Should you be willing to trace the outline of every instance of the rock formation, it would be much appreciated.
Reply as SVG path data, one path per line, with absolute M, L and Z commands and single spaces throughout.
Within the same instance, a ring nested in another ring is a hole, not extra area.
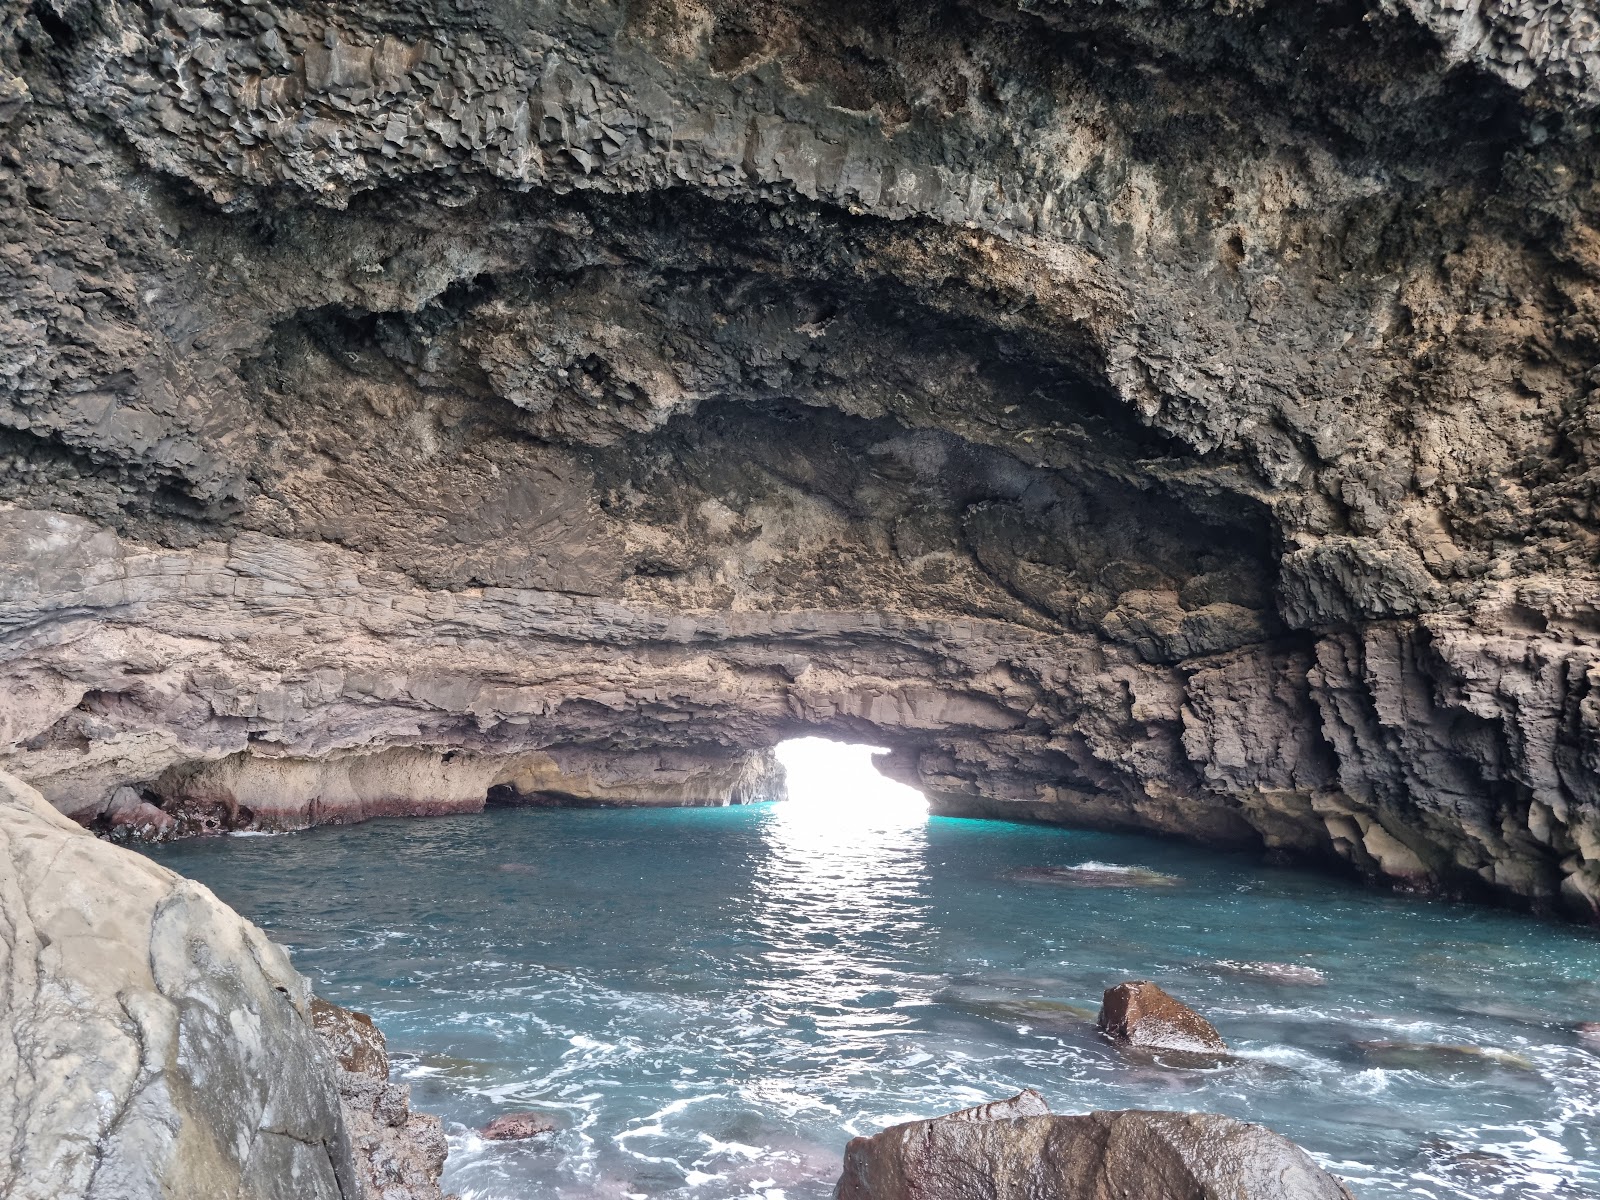
M 1051 1116 L 1038 1093 L 1029 1091 L 1005 1101 L 930 1120 L 903 1124 L 849 1142 L 835 1200 L 1029 1200 L 1038 1196 L 1066 1200 L 1240 1200 L 1353 1200 L 1348 1190 L 1293 1143 L 1267 1129 L 1215 1114 L 1142 1111 L 1099 1112 L 1073 1116 Z
M 356 1197 L 351 1152 L 332 1081 L 303 1008 L 310 998 L 282 952 L 197 885 L 89 836 L 51 809 L 32 790 L 0 776 L 0 905 L 4 918 L 0 1061 L 0 1124 L 8 1142 L 0 1185 L 7 1196 L 34 1198 L 281 1195 L 281 1180 L 296 1175 L 308 1197 Z
M 0 10 L 0 760 L 80 821 L 155 833 L 475 808 L 496 797 L 723 802 L 770 791 L 765 754 L 781 737 L 813 731 L 891 747 L 890 769 L 949 811 L 1150 830 L 1335 863 L 1406 887 L 1490 893 L 1591 918 L 1600 912 L 1600 592 L 1596 589 L 1600 208 L 1592 125 L 1600 94 L 1600 23 L 1583 3 L 1278 0 L 1208 6 L 1037 0 L 833 3 L 745 0 L 353 5 L 322 0 L 5 0 Z
M 1228 1053 L 1227 1043 L 1211 1023 L 1152 982 L 1138 981 L 1116 985 L 1106 990 L 1097 1020 L 1098 1027 L 1106 1037 L 1120 1044 L 1154 1050 L 1171 1050 L 1194 1053 Z
M 383 1122 L 385 1140 L 371 1136 L 372 1106 L 359 1103 L 313 1029 L 310 989 L 277 946 L 200 886 L 121 848 L 96 839 L 55 811 L 33 789 L 0 772 L 0 1192 L 11 1200 L 157 1200 L 162 1197 L 231 1197 L 252 1200 L 438 1200 L 445 1145 L 436 1119 L 405 1115 L 405 1091 L 363 1076 L 403 1118 Z M 408 1192 L 373 1190 L 395 1156 L 426 1157 Z
M 441 1196 L 439 1182 L 447 1156 L 447 1144 L 439 1117 L 410 1110 L 410 1086 L 389 1082 L 390 1068 L 385 1039 L 367 1014 L 349 1010 L 314 997 L 309 1005 L 313 1026 L 333 1058 L 335 1079 L 351 1141 L 356 1172 L 369 1200 L 457 1200 Z

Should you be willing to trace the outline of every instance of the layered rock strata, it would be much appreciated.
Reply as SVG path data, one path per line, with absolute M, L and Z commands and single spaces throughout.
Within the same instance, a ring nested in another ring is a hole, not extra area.
M 0 1192 L 12 1200 L 156 1200 L 167 1197 L 251 1200 L 437 1200 L 446 1147 L 438 1118 L 409 1111 L 408 1089 L 389 1083 L 382 1034 L 358 1016 L 316 999 L 283 950 L 204 888 L 135 854 L 90 836 L 22 782 L 0 771 L 0 1080 Z
M 475 808 L 492 797 L 719 803 L 772 792 L 768 750 L 782 736 L 817 732 L 889 746 L 888 767 L 947 811 L 1142 829 L 1333 862 L 1407 887 L 1491 894 L 1592 917 L 1600 911 L 1594 363 L 1600 355 L 1596 19 L 1583 5 L 1453 7 L 1430 0 L 1330 7 L 1294 0 L 1212 7 L 988 1 L 837 6 L 753 0 L 636 0 L 620 5 L 10 0 L 0 14 L 0 760 L 80 820 L 149 833 Z

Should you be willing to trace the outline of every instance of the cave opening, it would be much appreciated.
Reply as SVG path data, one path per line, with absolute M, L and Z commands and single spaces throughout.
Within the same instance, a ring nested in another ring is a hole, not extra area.
M 851 830 L 861 822 L 909 824 L 922 821 L 928 813 L 928 798 L 917 789 L 888 777 L 874 764 L 875 757 L 889 753 L 886 749 L 870 745 L 845 743 L 817 736 L 806 736 L 783 741 L 773 751 L 785 772 L 788 798 L 783 807 L 786 817 L 815 821 L 842 830 Z

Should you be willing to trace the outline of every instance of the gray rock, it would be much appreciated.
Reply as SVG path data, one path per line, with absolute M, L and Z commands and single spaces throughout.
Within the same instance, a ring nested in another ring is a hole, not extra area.
M 92 838 L 50 808 L 34 790 L 0 773 L 0 908 L 5 928 L 0 1017 L 0 1124 L 8 1145 L 0 1161 L 0 1191 L 19 1200 L 153 1200 L 167 1196 L 355 1200 L 362 1195 L 332 1067 L 309 1022 L 309 991 L 282 951 L 203 888 L 125 850 Z
M 19 780 L 0 772 L 0 1071 L 8 1082 L 0 1092 L 0 1192 L 17 1200 L 146 1200 L 229 1196 L 244 1200 L 437 1200 L 446 1147 L 438 1118 L 409 1111 L 408 1089 L 388 1083 L 382 1035 L 359 1015 L 315 999 L 282 950 L 200 886 L 140 856 L 88 835 Z

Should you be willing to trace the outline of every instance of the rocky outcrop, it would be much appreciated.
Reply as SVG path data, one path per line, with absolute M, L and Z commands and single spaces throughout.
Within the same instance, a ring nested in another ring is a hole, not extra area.
M 230 1197 L 245 1200 L 437 1200 L 446 1147 L 438 1118 L 410 1112 L 406 1088 L 390 1084 L 382 1036 L 365 1017 L 315 999 L 282 950 L 203 888 L 137 855 L 90 836 L 18 780 L 0 772 L 0 1103 L 0 1192 L 15 1200 L 152 1200 L 168 1197 Z
M 143 833 L 477 808 L 489 798 L 717 803 L 771 792 L 763 756 L 780 737 L 817 732 L 890 746 L 890 768 L 948 811 L 1147 830 L 1333 863 L 1408 888 L 1490 894 L 1593 918 L 1600 910 L 1600 844 L 1595 362 L 1600 353 L 1596 29 L 1584 6 L 1458 8 L 1442 3 L 1175 5 L 646 0 L 561 6 L 13 0 L 0 15 L 0 690 L 0 760 L 81 820 Z
M 849 1142 L 836 1200 L 1010 1200 L 1046 1196 L 1062 1200 L 1113 1200 L 1133 1196 L 1158 1200 L 1352 1200 L 1348 1190 L 1293 1143 L 1267 1129 L 1215 1114 L 1138 1111 L 1098 1112 L 1075 1116 L 1049 1116 L 1037 1093 L 1024 1093 L 1015 1099 L 927 1121 L 910 1122 Z
M 1102 1033 L 1116 1043 L 1151 1050 L 1167 1050 L 1196 1053 L 1228 1053 L 1227 1043 L 1210 1022 L 1151 982 L 1137 981 L 1117 985 L 1106 989 L 1096 1023 Z
M 390 1066 L 384 1038 L 367 1014 L 349 1010 L 314 997 L 311 1004 L 312 1024 L 333 1057 L 335 1081 L 348 1127 L 357 1175 L 369 1200 L 457 1200 L 442 1196 L 439 1181 L 447 1156 L 447 1144 L 439 1117 L 410 1110 L 409 1086 L 390 1082 Z
M 125 850 L 93 838 L 53 810 L 31 789 L 0 773 L 0 1107 L 5 1153 L 0 1156 L 0 1191 L 16 1200 L 150 1200 L 160 1197 L 238 1197 L 242 1200 L 365 1200 L 331 1064 L 310 1024 L 308 987 L 277 946 L 201 887 Z

